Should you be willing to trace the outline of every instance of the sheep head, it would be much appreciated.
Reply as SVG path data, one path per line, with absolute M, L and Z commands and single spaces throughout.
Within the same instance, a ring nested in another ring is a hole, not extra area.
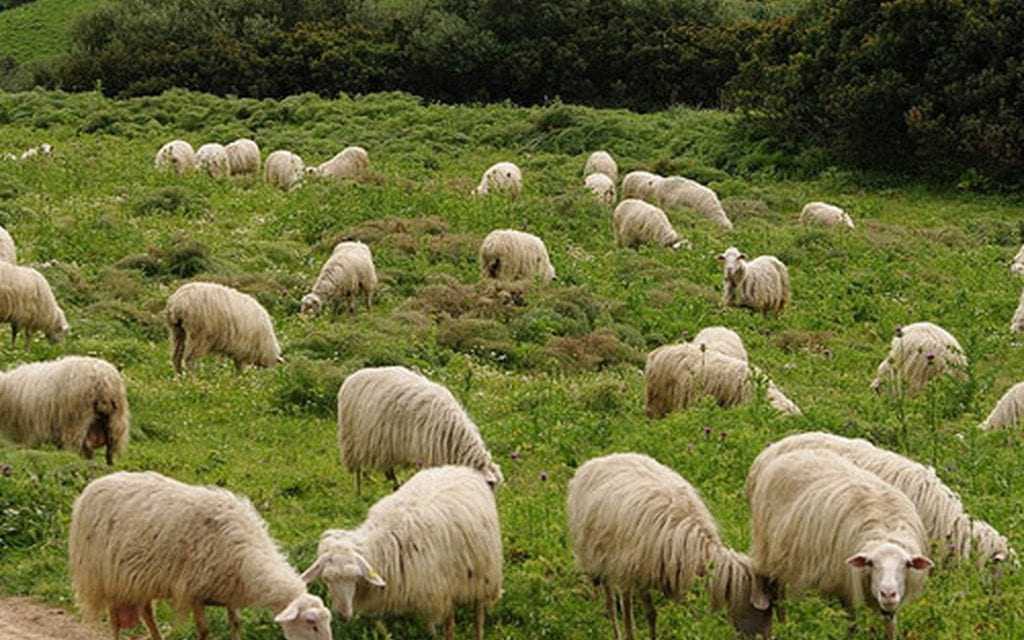
M 895 544 L 886 542 L 869 548 L 847 559 L 847 564 L 857 570 L 869 574 L 870 582 L 870 594 L 881 610 L 886 613 L 893 614 L 897 611 L 906 593 L 907 576 L 910 571 L 927 571 L 934 565 L 930 559 L 922 555 L 911 555 L 903 548 Z
M 496 490 L 499 485 L 505 481 L 499 465 L 493 461 L 489 461 L 480 471 L 488 485 L 492 490 Z
M 290 603 L 285 610 L 275 616 L 275 622 L 281 625 L 284 636 L 288 640 L 332 640 L 331 623 L 331 614 L 319 597 L 307 593 L 303 593 Z
M 50 342 L 55 344 L 60 342 L 67 336 L 70 331 L 70 326 L 67 321 L 63 310 L 58 309 L 57 315 L 55 319 L 54 327 L 46 332 L 46 336 L 49 341 Z
M 386 582 L 371 565 L 358 549 L 348 532 L 336 531 L 327 531 L 322 537 L 320 547 L 321 553 L 315 563 L 302 574 L 302 578 L 307 584 L 321 577 L 327 585 L 333 609 L 346 621 L 351 620 L 354 614 L 354 603 L 357 587 L 364 584 L 379 588 L 386 588 Z
M 988 564 L 995 578 L 1000 578 L 1005 569 L 1016 570 L 1019 564 L 1016 552 L 1010 547 L 1007 538 L 1001 534 L 987 522 L 975 519 L 971 524 L 972 543 L 976 551 L 978 565 Z
M 301 299 L 300 308 L 300 315 L 313 316 L 317 315 L 321 312 L 323 304 L 321 297 L 315 293 L 308 293 Z
M 716 258 L 723 263 L 723 273 L 726 280 L 732 284 L 736 285 L 742 282 L 745 277 L 746 265 L 747 256 L 739 251 L 736 247 L 730 247 Z

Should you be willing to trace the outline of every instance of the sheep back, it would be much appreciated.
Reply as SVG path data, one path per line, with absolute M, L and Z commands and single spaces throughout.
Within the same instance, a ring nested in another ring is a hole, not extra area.
M 264 176 L 266 182 L 285 191 L 291 190 L 300 184 L 305 172 L 305 166 L 301 158 L 296 154 L 286 150 L 276 150 L 267 157 L 264 169 Z
M 606 175 L 613 183 L 618 180 L 618 167 L 616 162 L 612 156 L 606 151 L 596 151 L 591 153 L 585 163 L 583 174 L 585 176 L 589 176 L 596 173 Z
M 196 165 L 195 153 L 192 146 L 188 142 L 181 140 L 175 140 L 167 143 L 158 150 L 155 159 L 155 166 L 159 169 L 172 170 L 179 176 L 192 171 Z
M 618 244 L 625 247 L 636 247 L 642 244 L 653 244 L 659 246 L 673 246 L 680 242 L 679 236 L 673 228 L 664 211 L 639 199 L 625 199 L 615 209 L 613 213 L 613 225 Z
M 805 205 L 801 211 L 800 222 L 805 225 L 816 224 L 827 226 L 844 226 L 850 228 L 854 228 L 854 223 L 848 213 L 841 208 L 824 202 L 812 202 Z
M 622 196 L 624 199 L 629 198 L 634 198 L 652 202 L 656 201 L 658 188 L 665 178 L 657 174 L 645 171 L 632 171 L 624 176 L 622 183 Z
M 702 329 L 689 343 L 695 345 L 705 345 L 705 349 L 710 349 L 745 362 L 749 360 L 747 352 L 740 336 L 735 332 L 725 327 L 715 326 Z
M 217 143 L 209 143 L 202 145 L 196 152 L 195 157 L 198 168 L 205 170 L 212 177 L 218 178 L 227 176 L 231 173 L 229 157 L 224 146 Z
M 984 421 L 979 425 L 981 429 L 986 430 L 998 429 L 1015 426 L 1020 423 L 1024 413 L 1024 382 L 1016 384 L 1007 390 Z
M 656 192 L 656 199 L 659 206 L 665 210 L 680 208 L 689 208 L 695 210 L 706 218 L 726 229 L 730 230 L 734 227 L 725 212 L 717 195 L 713 190 L 693 180 L 676 176 L 662 179 L 658 184 Z
M 539 279 L 546 284 L 555 278 L 555 271 L 543 241 L 535 235 L 514 230 L 494 230 L 486 236 L 480 247 L 479 259 L 482 278 L 491 278 L 499 280 L 524 280 Z
M 353 179 L 364 175 L 369 168 L 370 164 L 368 153 L 363 147 L 351 146 L 344 149 L 329 160 L 317 166 L 317 174 L 338 179 Z
M 228 159 L 231 175 L 258 174 L 260 169 L 261 159 L 259 147 L 256 142 L 250 139 L 240 138 L 226 145 L 225 149 Z
M 610 206 L 614 205 L 616 198 L 616 191 L 614 181 L 603 173 L 593 173 L 586 176 L 584 182 L 584 186 L 591 191 L 600 203 Z
M 483 195 L 495 191 L 507 193 L 515 197 L 519 196 L 523 188 L 522 173 L 518 166 L 510 162 L 499 162 L 488 168 L 484 173 L 479 184 L 473 192 L 477 195 Z
M 930 322 L 918 322 L 898 329 L 891 343 L 889 354 L 878 367 L 876 378 L 870 384 L 877 392 L 883 388 L 894 393 L 901 387 L 908 396 L 913 396 L 923 390 L 929 381 L 940 375 L 947 374 L 958 380 L 966 379 L 968 362 L 960 344 L 948 331 Z

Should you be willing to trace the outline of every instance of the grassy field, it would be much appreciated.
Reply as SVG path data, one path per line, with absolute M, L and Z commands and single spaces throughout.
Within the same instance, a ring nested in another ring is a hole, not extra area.
M 9 56 L 19 63 L 69 52 L 71 43 L 70 30 L 75 19 L 84 12 L 95 6 L 97 2 L 82 0 L 34 0 L 33 2 L 0 12 L 0 59 Z
M 73 334 L 60 346 L 37 341 L 28 353 L 0 339 L 2 367 L 69 354 L 96 354 L 124 368 L 133 415 L 132 441 L 117 469 L 152 469 L 188 482 L 219 484 L 251 497 L 295 565 L 308 567 L 321 529 L 354 526 L 390 487 L 377 476 L 357 499 L 335 447 L 334 397 L 344 376 L 363 366 L 394 364 L 415 367 L 450 388 L 474 416 L 508 479 L 498 495 L 505 552 L 505 594 L 489 621 L 488 638 L 588 638 L 608 633 L 601 606 L 573 565 L 564 522 L 565 486 L 577 466 L 591 457 L 618 451 L 644 451 L 679 471 L 701 491 L 731 546 L 746 549 L 749 517 L 742 490 L 747 467 L 764 445 L 791 432 L 815 429 L 866 437 L 935 466 L 975 516 L 989 520 L 1018 546 L 1024 543 L 1020 433 L 981 434 L 974 427 L 1008 386 L 1024 378 L 1021 344 L 1006 331 L 1021 286 L 1006 270 L 1020 240 L 1020 199 L 959 193 L 826 168 L 813 178 L 788 178 L 795 159 L 744 140 L 728 114 L 679 110 L 644 116 L 555 105 L 545 108 L 423 106 L 410 96 L 386 94 L 329 101 L 306 95 L 278 101 L 228 100 L 181 92 L 117 103 L 91 94 L 0 94 L 0 153 L 52 142 L 56 154 L 47 160 L 0 164 L 0 221 L 19 242 L 19 259 L 44 271 L 68 314 Z M 67 453 L 0 444 L 0 458 L 13 472 L 0 480 L 0 590 L 73 607 L 64 550 L 71 502 L 86 483 L 110 470 Z M 741 333 L 752 357 L 805 412 L 805 418 L 781 419 L 763 404 L 724 411 L 710 404 L 654 422 L 644 417 L 642 367 L 645 352 L 718 323 Z M 288 362 L 280 368 L 236 374 L 227 362 L 207 360 L 187 379 L 173 377 L 161 311 L 168 294 L 187 279 L 216 279 L 256 295 L 272 313 Z M 618 250 L 610 233 L 610 214 L 579 188 L 585 155 L 601 147 L 613 152 L 624 171 L 641 168 L 696 177 L 718 189 L 737 227 L 730 235 L 685 212 L 670 215 L 692 250 Z M 286 146 L 315 164 L 351 143 L 368 148 L 375 176 L 361 184 L 310 183 L 287 195 L 254 180 L 180 179 L 153 171 L 153 153 L 170 138 L 222 142 L 251 134 L 266 152 Z M 924 596 L 900 613 L 906 638 L 1018 638 L 1024 621 L 1024 578 L 1014 573 L 996 587 L 970 566 L 936 571 Z M 960 339 L 971 360 L 970 383 L 902 403 L 880 400 L 867 387 L 896 327 L 919 320 L 939 322 Z M 335 241 L 346 235 L 364 239 L 374 251 L 383 286 L 373 311 L 307 320 L 297 316 L 298 305 Z M 500 305 L 478 281 L 475 251 L 486 232 L 503 226 L 528 230 L 546 240 L 560 280 L 527 293 L 525 306 Z M 721 307 L 717 254 L 731 244 L 751 254 L 774 253 L 790 266 L 793 306 L 777 319 Z M 846 638 L 843 611 L 816 597 L 792 599 L 779 638 Z M 665 638 L 722 638 L 731 632 L 723 614 L 710 612 L 703 592 L 681 605 L 663 605 Z M 516 201 L 468 197 L 481 172 L 493 162 L 508 159 L 523 167 L 526 193 Z M 853 233 L 801 228 L 795 220 L 801 205 L 816 198 L 846 206 L 859 225 Z M 246 638 L 281 637 L 267 611 L 248 611 Z M 380 638 L 371 621 L 335 624 L 335 638 Z M 393 638 L 429 636 L 417 620 L 388 621 Z M 876 616 L 864 614 L 858 638 L 877 637 L 882 626 Z M 222 612 L 212 613 L 216 638 L 228 634 Z M 180 623 L 169 637 L 188 638 L 191 624 Z M 464 614 L 458 634 L 471 633 Z

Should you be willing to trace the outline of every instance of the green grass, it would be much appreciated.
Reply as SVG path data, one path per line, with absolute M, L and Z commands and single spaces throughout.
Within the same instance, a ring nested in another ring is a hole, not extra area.
M 1020 288 L 1005 266 L 1017 248 L 1020 200 L 967 194 L 827 169 L 814 179 L 785 178 L 800 161 L 744 140 L 726 114 L 683 110 L 641 116 L 557 105 L 547 108 L 423 106 L 407 95 L 385 94 L 331 101 L 303 95 L 280 101 L 228 100 L 181 92 L 117 103 L 89 94 L 34 93 L 0 96 L 0 152 L 52 142 L 54 157 L 33 162 L 0 164 L 0 221 L 18 241 L 20 261 L 40 266 L 67 311 L 73 334 L 58 347 L 37 341 L 28 354 L 0 339 L 0 366 L 79 353 L 97 355 L 124 367 L 133 415 L 133 440 L 117 469 L 152 469 L 188 482 L 219 484 L 250 496 L 297 567 L 309 566 L 321 529 L 356 526 L 389 485 L 377 476 L 357 499 L 335 447 L 334 396 L 343 377 L 362 366 L 396 364 L 416 367 L 453 390 L 479 424 L 508 481 L 498 494 L 505 553 L 505 593 L 489 622 L 488 638 L 585 638 L 608 634 L 599 603 L 573 565 L 564 523 L 565 486 L 578 464 L 611 451 L 644 451 L 676 469 L 701 491 L 730 545 L 744 550 L 750 526 L 742 488 L 746 469 L 763 446 L 788 433 L 817 428 L 868 438 L 934 466 L 970 508 L 1021 545 L 1021 439 L 1018 433 L 981 434 L 973 428 L 1008 386 L 1024 378 L 1021 343 L 1006 332 Z M 110 469 L 58 451 L 28 451 L 0 443 L 0 462 L 12 465 L 12 477 L 0 477 L 0 589 L 72 607 L 64 547 L 71 502 L 86 483 Z M 726 324 L 741 333 L 755 361 L 806 411 L 803 419 L 781 419 L 761 404 L 724 411 L 709 404 L 656 422 L 644 418 L 641 362 L 646 351 L 714 324 Z M 257 296 L 273 314 L 288 364 L 236 376 L 228 363 L 209 359 L 187 379 L 174 379 L 160 313 L 167 296 L 184 281 L 177 272 L 230 283 Z M 737 231 L 727 235 L 685 212 L 670 215 L 692 250 L 619 250 L 610 235 L 610 215 L 579 189 L 585 154 L 600 147 L 613 152 L 623 171 L 641 168 L 688 175 L 712 183 L 733 213 Z M 287 195 L 254 180 L 180 179 L 154 172 L 151 158 L 162 143 L 174 138 L 224 142 L 244 134 L 257 138 L 265 153 L 284 146 L 317 163 L 349 144 L 363 144 L 371 155 L 376 178 L 362 184 L 310 183 Z M 936 571 L 923 598 L 900 613 L 907 638 L 1018 638 L 1024 613 L 1024 578 L 1014 573 L 995 590 L 975 569 L 967 567 Z M 920 320 L 938 321 L 960 339 L 972 361 L 972 386 L 897 406 L 875 397 L 867 386 L 896 326 Z M 552 286 L 528 292 L 524 307 L 497 304 L 477 285 L 475 250 L 486 232 L 503 226 L 525 229 L 545 239 L 560 277 Z M 335 239 L 350 233 L 372 244 L 383 286 L 373 312 L 303 320 L 297 307 Z M 728 246 L 780 256 L 790 267 L 795 299 L 779 319 L 719 307 L 721 273 L 713 256 Z M 844 616 L 838 607 L 809 596 L 792 599 L 778 637 L 845 638 Z M 699 593 L 684 606 L 662 603 L 664 638 L 728 638 L 729 624 Z M 520 163 L 526 191 L 518 201 L 467 196 L 485 167 L 504 158 Z M 795 221 L 801 204 L 816 198 L 847 206 L 859 226 L 853 233 L 803 229 Z M 281 637 L 266 611 L 248 611 L 246 638 Z M 335 623 L 335 638 L 376 638 L 371 622 Z M 393 637 L 426 638 L 428 632 L 415 620 L 388 621 Z M 865 613 L 857 638 L 878 637 L 878 617 Z M 186 638 L 192 627 L 183 622 L 168 637 Z M 227 636 L 222 614 L 215 612 L 215 633 Z M 463 615 L 459 637 L 471 633 Z
M 0 58 L 11 56 L 15 61 L 22 63 L 32 60 L 67 53 L 71 47 L 70 30 L 74 20 L 85 11 L 95 6 L 96 2 L 81 0 L 33 0 L 35 1 L 0 12 Z

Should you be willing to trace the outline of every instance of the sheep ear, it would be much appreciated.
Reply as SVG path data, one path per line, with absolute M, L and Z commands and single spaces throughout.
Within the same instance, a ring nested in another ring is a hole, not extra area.
M 716 256 L 716 259 L 719 261 L 725 261 L 725 256 L 724 254 L 720 254 Z
M 294 621 L 299 618 L 300 612 L 297 602 L 293 601 L 285 610 L 276 616 L 275 616 L 274 621 L 280 624 Z
M 924 556 L 915 556 L 908 561 L 908 567 L 920 571 L 925 571 L 931 569 L 933 566 L 933 562 L 928 558 Z
M 742 260 L 746 260 L 747 259 L 747 255 L 744 253 L 740 253 L 742 254 L 739 254 L 738 258 Z
M 324 566 L 327 562 L 327 555 L 317 557 L 317 559 L 301 576 L 301 578 L 307 585 L 319 578 L 322 573 Z
M 847 564 L 853 567 L 858 568 L 863 568 L 871 566 L 871 562 L 865 555 L 861 554 L 857 554 L 847 559 Z
M 355 557 L 357 562 L 360 566 L 362 573 L 362 577 L 371 585 L 379 587 L 385 587 L 386 583 L 373 567 L 362 556 L 357 554 Z

